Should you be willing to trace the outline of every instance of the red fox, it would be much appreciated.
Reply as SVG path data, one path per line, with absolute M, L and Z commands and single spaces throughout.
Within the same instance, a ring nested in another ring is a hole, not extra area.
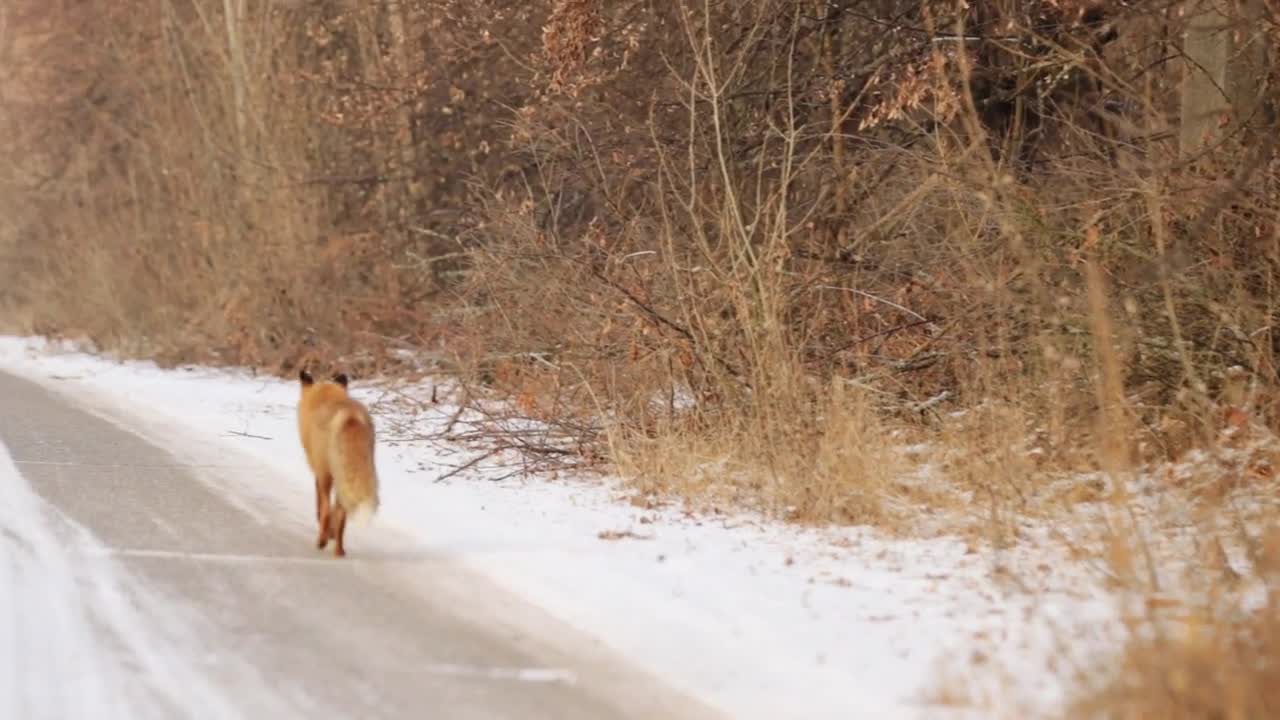
M 363 525 L 378 508 L 378 482 L 374 462 L 375 432 L 373 422 L 365 406 L 347 394 L 348 377 L 341 373 L 334 375 L 331 381 L 317 383 L 308 371 L 302 370 L 299 374 L 301 393 L 298 409 L 298 426 L 301 442 L 316 483 L 316 510 L 319 532 L 316 543 L 317 549 L 324 549 L 331 538 L 335 540 L 335 557 L 346 556 L 343 541 L 348 513 L 356 524 Z M 331 504 L 331 491 L 335 495 Z

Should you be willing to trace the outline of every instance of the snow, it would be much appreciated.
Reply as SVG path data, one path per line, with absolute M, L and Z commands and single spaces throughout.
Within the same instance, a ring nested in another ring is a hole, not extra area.
M 498 585 L 602 642 L 675 688 L 689 692 L 734 718 L 966 717 L 1030 717 L 1050 712 L 1065 699 L 1072 673 L 1119 638 L 1118 605 L 1078 563 L 1066 562 L 1050 542 L 1030 540 L 1000 555 L 971 551 L 959 538 L 895 539 L 869 529 L 805 530 L 744 516 L 696 515 L 677 508 L 643 509 L 625 502 L 616 484 L 597 480 L 487 479 L 484 467 L 437 482 L 457 460 L 458 446 L 399 438 L 389 428 L 440 424 L 454 409 L 441 407 L 414 419 L 381 398 L 380 388 L 355 380 L 352 395 L 371 403 L 380 428 L 378 462 L 383 505 L 370 528 L 348 530 L 348 561 L 406 551 L 400 537 L 487 576 Z M 65 393 L 201 464 L 234 456 L 252 458 L 262 469 L 233 490 L 263 523 L 284 517 L 309 531 L 312 484 L 295 435 L 296 383 L 207 368 L 160 369 L 150 363 L 118 362 L 29 338 L 0 338 L 0 367 Z M 84 632 L 68 617 L 69 632 Z
M 12 623 L 3 634 L 11 640 L 0 647 L 0 715 L 7 717 L 32 717 L 35 709 L 42 708 L 63 716 L 84 715 L 86 708 L 100 707 L 112 714 L 121 702 L 111 694 L 107 676 L 101 671 L 99 652 L 81 652 L 88 645 L 92 651 L 95 638 L 88 618 L 75 601 L 78 589 L 65 552 L 43 519 L 39 503 L 15 467 L 6 449 L 0 444 L 0 505 L 6 510 L 0 517 L 0 541 L 7 547 L 0 560 L 0 616 Z
M 192 664 L 193 648 L 164 631 L 180 624 L 162 599 L 149 596 L 146 589 L 114 563 L 102 557 L 103 548 L 83 530 L 42 502 L 27 484 L 4 445 L 0 444 L 0 601 L 0 617 L 9 623 L 0 634 L 6 641 L 0 644 L 0 717 L 36 720 L 71 718 L 160 718 L 178 714 L 228 717 L 228 703 L 205 682 L 205 674 Z

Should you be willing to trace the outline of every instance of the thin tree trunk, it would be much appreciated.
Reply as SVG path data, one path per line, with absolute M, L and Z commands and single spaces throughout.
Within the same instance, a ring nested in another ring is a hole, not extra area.
M 244 0 L 223 0 L 223 3 L 234 105 L 234 119 L 236 131 L 237 162 L 242 166 L 246 149 L 247 120 L 248 116 L 247 101 L 247 87 L 245 54 L 241 34 L 241 25 L 245 12 Z
M 1214 140 L 1224 117 L 1230 112 L 1228 89 L 1228 68 L 1232 47 L 1231 35 L 1226 14 L 1220 9 L 1218 0 L 1191 0 L 1187 3 L 1188 21 L 1183 40 L 1184 72 L 1181 94 L 1180 125 L 1180 150 L 1183 156 L 1194 155 Z
M 399 83 L 412 83 L 416 70 L 412 62 L 412 49 L 408 29 L 411 25 L 408 16 L 409 11 L 404 0 L 387 0 L 386 9 L 388 26 L 393 46 L 392 51 Z M 397 115 L 398 119 L 397 140 L 402 171 L 408 177 L 407 190 L 409 209 L 415 209 L 420 195 L 421 183 L 414 175 L 418 168 L 416 145 L 413 129 L 413 107 L 408 103 L 401 103 Z

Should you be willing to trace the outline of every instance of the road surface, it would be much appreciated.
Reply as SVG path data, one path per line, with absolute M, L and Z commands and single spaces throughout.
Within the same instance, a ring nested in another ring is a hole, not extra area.
M 706 707 L 657 683 L 608 651 L 441 559 L 425 553 L 378 554 L 349 531 L 348 558 L 338 560 L 313 548 L 310 517 L 288 522 L 256 512 L 229 488 L 252 477 L 252 464 L 234 459 L 220 469 L 195 469 L 141 436 L 38 385 L 0 372 L 0 711 L 0 718 L 254 718 L 281 717 L 482 719 L 711 718 Z

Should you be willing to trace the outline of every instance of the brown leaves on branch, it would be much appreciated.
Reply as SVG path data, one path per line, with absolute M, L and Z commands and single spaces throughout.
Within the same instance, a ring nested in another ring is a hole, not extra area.
M 549 89 L 553 92 L 564 92 L 573 96 L 588 79 L 583 72 L 602 28 L 602 20 L 600 16 L 600 0 L 553 0 L 550 15 L 542 33 L 543 50 L 552 74 Z

